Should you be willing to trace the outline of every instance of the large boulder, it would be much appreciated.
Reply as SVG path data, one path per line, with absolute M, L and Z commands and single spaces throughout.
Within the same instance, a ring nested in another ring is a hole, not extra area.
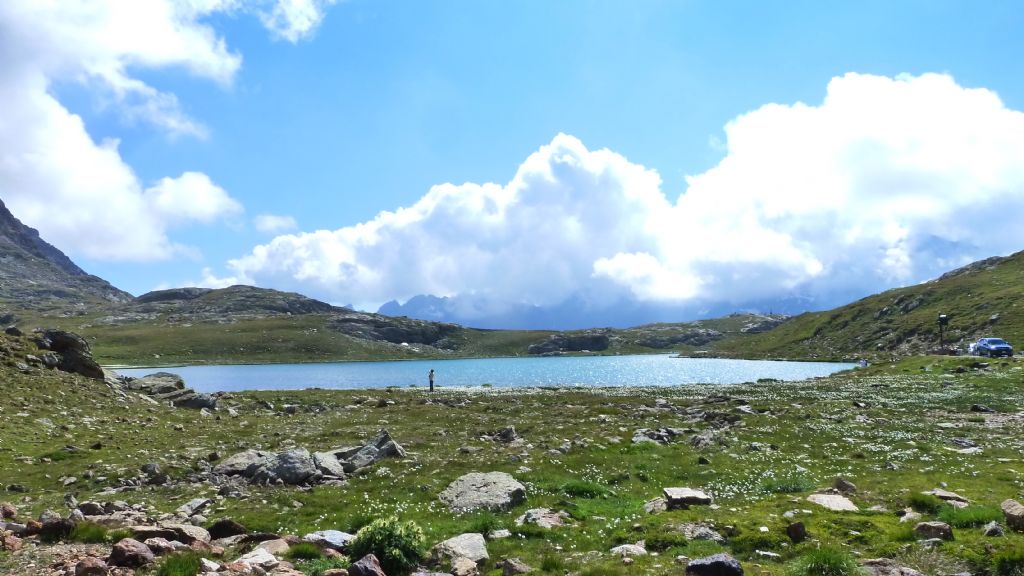
M 440 499 L 456 511 L 465 511 L 483 508 L 494 511 L 505 511 L 526 500 L 526 494 L 525 487 L 510 475 L 503 472 L 492 472 L 488 473 L 471 473 L 463 475 L 451 483 L 440 495 Z
M 35 330 L 32 338 L 39 349 L 54 352 L 57 356 L 57 362 L 55 367 L 63 371 L 80 374 L 90 378 L 103 380 L 105 376 L 103 370 L 92 356 L 89 345 L 85 339 L 78 335 L 67 331 L 53 329 Z
M 225 459 L 213 468 L 213 472 L 217 474 L 230 475 L 244 475 L 246 471 L 252 468 L 257 467 L 267 462 L 272 456 L 272 454 L 256 450 L 247 450 Z
M 177 407 L 214 410 L 217 408 L 218 399 L 208 394 L 197 393 L 191 389 L 186 387 L 183 379 L 177 374 L 166 372 L 158 372 L 139 378 L 126 378 L 126 387 L 130 390 L 140 392 L 162 402 L 168 402 Z
M 280 452 L 257 466 L 254 470 L 247 470 L 246 475 L 250 476 L 256 482 L 268 481 L 273 482 L 280 480 L 286 484 L 297 485 L 305 482 L 318 472 L 312 457 L 307 449 L 297 448 Z
M 336 530 L 323 530 L 307 534 L 303 538 L 304 541 L 313 543 L 323 548 L 330 548 L 340 552 L 344 552 L 355 536 L 348 533 Z
M 692 505 L 712 505 L 713 499 L 703 491 L 685 487 L 670 487 L 663 489 L 664 496 L 667 502 L 668 509 L 685 509 Z
M 953 531 L 950 525 L 943 522 L 931 521 L 929 522 L 921 522 L 916 525 L 913 530 L 915 534 L 922 539 L 930 539 L 937 538 L 948 541 L 954 539 Z

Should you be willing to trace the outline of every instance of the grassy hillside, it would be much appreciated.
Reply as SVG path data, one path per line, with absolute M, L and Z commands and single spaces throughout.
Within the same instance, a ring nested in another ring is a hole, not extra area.
M 741 340 L 731 339 L 718 342 L 714 349 L 718 354 L 748 357 L 775 357 L 833 359 L 913 354 L 935 349 L 939 345 L 938 316 L 944 313 L 950 318 L 945 337 L 946 344 L 961 348 L 980 337 L 993 336 L 1005 338 L 1019 350 L 1024 346 L 1024 251 L 1005 258 L 990 258 L 953 271 L 927 283 L 887 291 L 830 311 L 803 314 L 788 321 L 772 331 Z

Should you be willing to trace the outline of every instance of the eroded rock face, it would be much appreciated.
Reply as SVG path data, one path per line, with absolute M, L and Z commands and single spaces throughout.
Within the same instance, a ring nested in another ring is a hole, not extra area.
M 85 339 L 75 333 L 53 329 L 36 330 L 32 335 L 32 339 L 41 350 L 53 352 L 55 361 L 53 367 L 66 372 L 77 373 L 90 378 L 104 380 L 104 373 L 102 369 L 92 356 L 89 345 Z
M 503 472 L 492 472 L 488 473 L 471 473 L 461 476 L 450 484 L 440 495 L 440 499 L 452 509 L 458 511 L 465 511 L 479 509 L 486 509 L 494 511 L 505 511 L 526 500 L 526 494 L 525 487 L 510 475 Z
M 200 409 L 216 410 L 218 401 L 217 397 L 207 394 L 197 393 L 191 389 L 186 387 L 184 380 L 177 374 L 165 372 L 158 372 L 139 378 L 124 378 L 125 386 L 129 390 L 143 393 L 160 402 L 169 402 L 177 407 Z
M 608 333 L 604 331 L 592 331 L 579 334 L 555 334 L 550 336 L 544 342 L 528 346 L 528 353 L 535 355 L 563 352 L 598 351 L 607 350 L 610 341 Z

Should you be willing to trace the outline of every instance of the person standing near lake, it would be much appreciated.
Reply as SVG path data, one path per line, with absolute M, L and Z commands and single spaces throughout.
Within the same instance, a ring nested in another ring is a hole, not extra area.
M 429 388 L 430 389 L 428 390 L 432 392 L 434 389 L 434 370 L 432 369 L 431 368 L 428 374 Z

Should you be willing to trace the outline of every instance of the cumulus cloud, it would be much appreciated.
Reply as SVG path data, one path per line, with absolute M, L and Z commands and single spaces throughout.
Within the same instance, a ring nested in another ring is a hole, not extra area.
M 147 260 L 167 258 L 183 250 L 168 238 L 168 228 L 186 221 L 210 222 L 221 216 L 239 212 L 242 206 L 203 174 L 189 171 L 177 178 L 164 178 L 147 190 L 119 153 L 117 140 L 95 141 L 80 117 L 67 110 L 52 93 L 54 83 L 77 82 L 129 123 L 146 123 L 171 136 L 205 137 L 208 128 L 183 111 L 175 94 L 156 89 L 134 73 L 140 70 L 180 69 L 224 87 L 232 83 L 243 58 L 228 48 L 225 41 L 205 20 L 216 13 L 278 13 L 297 39 L 312 30 L 322 18 L 326 2 L 211 0 L 110 0 L 82 2 L 68 0 L 43 2 L 0 2 L 0 142 L 0 193 L 12 211 L 27 223 L 39 229 L 46 239 L 75 256 L 115 260 Z
M 293 230 L 299 227 L 294 217 L 284 215 L 262 214 L 256 216 L 253 220 L 253 224 L 258 231 L 270 234 L 278 233 Z
M 573 136 L 560 135 L 528 157 L 508 184 L 438 184 L 416 203 L 350 227 L 280 236 L 228 264 L 236 280 L 303 291 L 328 299 L 365 305 L 422 293 L 547 306 L 613 285 L 630 292 L 639 301 L 670 303 L 743 303 L 805 294 L 826 301 L 830 295 L 873 292 L 879 288 L 923 280 L 973 259 L 1024 247 L 1024 229 L 1018 222 L 1024 206 L 1024 114 L 1007 108 L 991 90 L 963 88 L 947 75 L 886 77 L 850 74 L 832 79 L 821 104 L 769 104 L 732 120 L 725 128 L 725 156 L 713 169 L 687 179 L 687 192 L 672 200 L 662 190 L 659 174 L 608 150 L 591 151 Z
M 323 19 L 327 9 L 338 0 L 277 0 L 271 9 L 262 11 L 260 17 L 264 25 L 277 37 L 294 43 L 309 36 L 319 25 Z

